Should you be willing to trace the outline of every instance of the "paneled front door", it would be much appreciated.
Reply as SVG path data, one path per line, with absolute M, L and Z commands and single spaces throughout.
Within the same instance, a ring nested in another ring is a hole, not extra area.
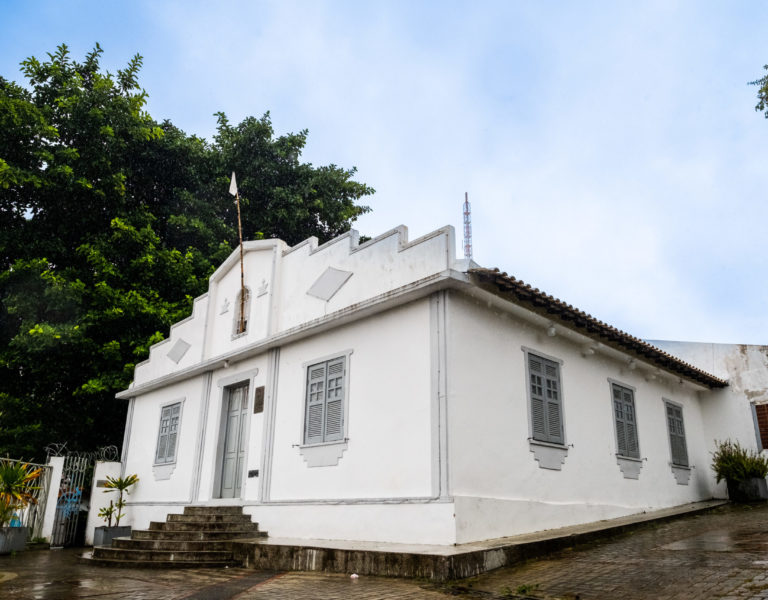
M 241 496 L 242 474 L 244 466 L 246 446 L 247 442 L 245 433 L 248 411 L 248 383 L 226 388 L 225 399 L 225 415 L 226 423 L 221 468 L 221 477 L 220 498 L 237 498 Z

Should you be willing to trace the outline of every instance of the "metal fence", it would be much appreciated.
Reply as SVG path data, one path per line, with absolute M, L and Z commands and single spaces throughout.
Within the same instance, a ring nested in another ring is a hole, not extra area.
M 26 461 L 3 458 L 1 462 L 12 465 L 26 464 L 30 470 L 41 469 L 41 475 L 31 482 L 27 490 L 30 494 L 32 501 L 24 507 L 15 511 L 10 522 L 10 526 L 27 527 L 29 531 L 29 538 L 33 539 L 42 536 L 43 518 L 49 492 L 52 466 L 24 462 Z

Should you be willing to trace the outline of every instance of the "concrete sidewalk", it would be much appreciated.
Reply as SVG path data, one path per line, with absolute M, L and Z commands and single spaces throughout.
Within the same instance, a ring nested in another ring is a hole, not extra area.
M 768 600 L 768 505 L 740 507 L 725 506 L 701 513 L 634 525 L 627 531 L 614 521 L 608 539 L 599 539 L 601 529 L 581 532 L 594 538 L 574 548 L 564 547 L 553 554 L 462 581 L 439 584 L 416 580 L 363 576 L 351 580 L 349 573 L 339 574 L 297 572 L 279 573 L 240 568 L 175 570 L 101 568 L 79 562 L 80 550 L 28 551 L 12 556 L 0 556 L 0 598 L 14 600 L 87 598 L 103 600 L 121 599 L 194 600 L 256 600 L 267 599 L 316 600 L 354 598 L 399 600 L 447 598 L 446 594 L 460 597 L 493 599 L 531 597 L 591 600 L 676 599 Z

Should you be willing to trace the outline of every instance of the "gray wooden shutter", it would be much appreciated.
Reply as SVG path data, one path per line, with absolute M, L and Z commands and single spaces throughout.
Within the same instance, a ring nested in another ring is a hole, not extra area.
M 640 458 L 635 411 L 634 400 L 634 394 L 632 390 L 628 389 L 623 389 L 624 410 L 627 439 L 627 456 L 635 458 Z
M 542 360 L 534 355 L 529 355 L 530 400 L 531 404 L 532 435 L 534 439 L 548 441 L 545 415 L 546 411 L 545 407 L 543 375 L 544 371 Z
M 335 441 L 343 439 L 344 431 L 343 415 L 344 405 L 344 375 L 345 357 L 341 357 L 327 362 L 326 406 L 325 409 L 325 430 L 324 441 Z
M 549 437 L 549 441 L 556 443 L 564 443 L 562 420 L 561 401 L 559 374 L 559 364 L 548 360 L 544 362 L 545 368 L 546 396 L 547 422 L 547 432 Z
M 559 365 L 555 362 L 530 354 L 528 356 L 532 430 L 533 439 L 555 443 L 564 443 L 562 420 L 562 403 L 559 376 Z
M 634 403 L 634 394 L 632 390 L 616 384 L 612 384 L 614 412 L 617 440 L 617 455 L 635 458 L 639 458 L 639 448 L 636 423 Z
M 155 463 L 163 463 L 167 461 L 167 456 L 169 436 L 171 407 L 167 406 L 162 408 L 161 415 Z
M 682 409 L 680 407 L 670 403 L 666 403 L 666 409 L 670 439 L 670 444 L 673 464 L 683 466 L 688 466 L 688 460 L 685 436 L 682 413 Z
M 304 443 L 308 444 L 319 443 L 323 441 L 323 432 L 325 405 L 326 363 L 320 363 L 309 367 L 307 375 L 306 398 L 305 425 L 305 438 Z
M 622 397 L 622 391 L 620 387 L 614 384 L 613 387 L 613 396 L 614 412 L 617 440 L 617 453 L 621 456 L 627 456 L 627 440 L 626 425 L 624 413 L 624 403 Z
M 176 452 L 181 403 L 179 403 L 170 407 L 170 419 L 166 457 L 166 462 L 175 462 L 176 458 Z

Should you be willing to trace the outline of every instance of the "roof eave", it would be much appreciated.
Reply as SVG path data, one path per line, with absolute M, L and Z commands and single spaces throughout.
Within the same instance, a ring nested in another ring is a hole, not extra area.
M 472 268 L 467 272 L 474 284 L 483 289 L 554 321 L 559 320 L 565 327 L 586 335 L 606 345 L 638 359 L 653 364 L 689 381 L 711 388 L 722 388 L 727 386 L 728 382 L 702 370 L 642 340 L 594 318 L 590 315 L 496 269 Z

